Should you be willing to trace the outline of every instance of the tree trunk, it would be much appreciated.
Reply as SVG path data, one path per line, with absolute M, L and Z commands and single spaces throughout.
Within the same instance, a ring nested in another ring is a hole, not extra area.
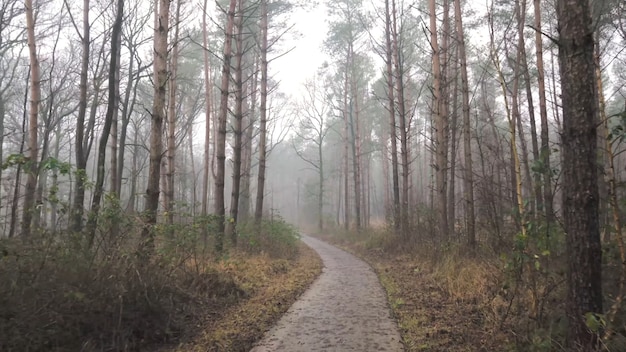
M 211 191 L 211 171 L 210 167 L 211 159 L 210 150 L 211 138 L 212 108 L 213 102 L 211 69 L 209 63 L 208 37 L 207 18 L 207 14 L 208 8 L 207 4 L 208 0 L 203 0 L 203 14 L 202 18 L 203 44 L 206 50 L 203 50 L 205 95 L 205 138 L 204 143 L 203 166 L 202 202 L 201 208 L 202 216 L 207 217 L 208 213 L 209 198 Z M 208 238 L 208 227 L 204 226 L 202 231 L 205 244 Z
M 237 245 L 237 229 L 236 229 L 238 217 L 241 177 L 242 161 L 242 144 L 243 122 L 243 107 L 246 102 L 247 91 L 243 81 L 243 69 L 244 43 L 243 39 L 244 19 L 244 12 L 245 0 L 238 0 L 238 15 L 236 21 L 236 38 L 235 82 L 235 105 L 234 122 L 233 169 L 232 178 L 233 180 L 231 193 L 230 214 L 229 224 L 227 230 L 233 247 Z
M 404 67 L 399 50 L 398 42 L 399 40 L 397 18 L 396 5 L 395 0 L 392 0 L 392 18 L 391 29 L 393 52 L 393 57 L 395 72 L 395 81 L 397 93 L 397 106 L 400 134 L 400 152 L 402 167 L 402 191 L 400 199 L 401 204 L 400 213 L 401 231 L 403 236 L 407 237 L 409 234 L 409 218 L 408 214 L 409 200 L 409 163 L 408 136 L 406 119 L 407 119 L 404 89 Z
M 176 149 L 176 137 L 177 103 L 177 79 L 179 48 L 178 44 L 179 38 L 179 29 L 181 0 L 176 2 L 176 9 L 172 54 L 170 62 L 169 77 L 168 76 L 169 89 L 168 114 L 167 119 L 168 123 L 167 142 L 167 161 L 166 186 L 165 209 L 167 222 L 170 227 L 168 232 L 168 236 L 173 237 L 174 233 L 171 227 L 174 223 L 175 189 Z
M 247 108 L 248 104 L 244 105 L 244 116 L 247 122 L 245 128 L 244 140 L 242 142 L 243 151 L 242 152 L 242 174 L 239 217 L 241 221 L 247 221 L 250 217 L 251 193 L 252 164 L 254 127 L 256 113 L 257 93 L 257 84 L 258 80 L 257 69 L 257 61 L 255 58 L 253 67 L 254 73 L 251 77 L 251 82 L 247 83 L 251 85 L 250 100 L 250 109 Z
M 22 169 L 22 163 L 18 163 L 17 166 L 15 181 L 13 193 L 13 198 L 11 204 L 11 208 L 9 229 L 8 238 L 14 238 L 16 228 L 17 226 L 18 208 L 19 203 Z M 26 88 L 24 93 L 22 122 L 21 131 L 22 137 L 20 142 L 19 153 L 21 155 L 23 154 L 26 141 L 27 127 L 27 114 L 28 92 L 30 88 L 30 83 L 28 78 L 25 83 Z M 29 68 L 29 74 L 30 72 L 30 66 Z
M 543 50 L 541 26 L 541 9 L 540 0 L 534 0 L 534 12 L 535 40 L 537 63 L 538 86 L 539 96 L 540 115 L 541 125 L 541 131 L 540 135 L 541 141 L 540 155 L 541 171 L 543 175 L 543 204 L 545 208 L 545 217 L 548 224 L 546 227 L 549 231 L 549 224 L 553 221 L 554 216 L 552 198 L 550 157 L 549 134 L 547 114 L 547 107 L 545 83 L 545 73 L 543 59 Z
M 400 202 L 399 177 L 398 172 L 397 131 L 395 116 L 394 74 L 393 67 L 392 55 L 391 22 L 391 17 L 389 5 L 389 0 L 385 0 L 385 10 L 386 8 L 385 19 L 386 67 L 388 103 L 389 121 L 389 129 L 391 145 L 392 184 L 393 194 L 393 203 L 392 208 L 394 228 L 398 233 L 401 229 Z
M 433 82 L 433 93 L 434 97 L 433 110 L 433 114 L 435 118 L 436 132 L 435 142 L 436 164 L 435 170 L 436 174 L 437 212 L 437 216 L 439 220 L 439 233 L 443 238 L 447 238 L 448 230 L 448 223 L 446 193 L 447 147 L 447 118 L 442 110 L 442 102 L 443 98 L 442 93 L 442 84 L 441 80 L 442 74 L 438 41 L 436 14 L 436 0 L 429 0 L 430 20 L 430 29 L 431 45 L 433 52 L 432 56 Z
M 228 9 L 223 52 L 223 64 L 220 91 L 221 89 L 221 95 L 218 122 L 218 135 L 216 143 L 217 163 L 217 174 L 215 180 L 215 214 L 217 217 L 217 228 L 215 248 L 217 252 L 223 251 L 223 239 L 225 232 L 225 171 L 226 149 L 226 130 L 228 115 L 229 85 L 231 77 L 231 66 L 232 48 L 233 30 L 237 0 L 231 0 Z
M 85 122 L 87 102 L 87 86 L 89 65 L 90 53 L 90 27 L 89 18 L 90 0 L 83 0 L 83 31 L 81 40 L 82 44 L 82 56 L 80 77 L 79 90 L 79 107 L 76 125 L 75 149 L 76 169 L 76 185 L 73 202 L 73 208 L 70 214 L 72 219 L 72 223 L 71 227 L 74 232 L 78 232 L 82 229 L 84 208 L 85 192 L 86 170 L 87 157 L 84 149 L 85 139 Z M 97 93 L 94 99 L 97 100 Z
M 471 144 L 471 129 L 470 112 L 469 83 L 467 69 L 467 63 L 463 24 L 462 23 L 462 14 L 460 1 L 455 1 L 455 12 L 456 28 L 458 43 L 459 60 L 461 76 L 462 109 L 463 117 L 463 138 L 464 160 L 464 176 L 463 183 L 464 187 L 465 217 L 466 231 L 470 247 L 475 248 L 476 244 L 475 225 L 474 198 L 474 187 Z
M 263 207 L 265 187 L 266 151 L 267 117 L 267 104 L 268 64 L 267 59 L 268 37 L 268 0 L 261 0 L 261 46 L 260 50 L 261 68 L 260 106 L 260 117 L 259 156 L 259 163 L 257 189 L 255 213 L 255 221 L 259 224 L 263 215 Z
M 97 175 L 87 227 L 88 239 L 88 248 L 92 248 L 94 241 L 97 222 L 99 214 L 101 199 L 104 187 L 106 150 L 114 116 L 119 106 L 119 76 L 117 73 L 118 63 L 120 59 L 120 43 L 121 39 L 122 23 L 124 16 L 124 0 L 118 0 L 117 5 L 116 16 L 112 31 L 111 50 L 111 56 L 109 69 L 108 98 L 106 114 L 103 128 L 99 143 L 97 169 Z
M 28 174 L 24 197 L 21 230 L 22 237 L 26 238 L 30 237 L 37 179 L 38 171 L 38 127 L 39 105 L 41 98 L 41 88 L 39 60 L 37 56 L 37 51 L 35 33 L 34 13 L 32 0 L 25 0 L 27 33 L 27 41 L 29 49 L 30 69 L 30 81 L 31 79 L 30 94 L 29 131 L 28 145 L 29 151 L 28 161 L 26 168 Z
M 149 171 L 145 199 L 143 219 L 142 240 L 138 253 L 144 260 L 154 252 L 154 242 L 155 236 L 154 227 L 157 222 L 157 213 L 159 205 L 161 167 L 163 143 L 163 123 L 165 112 L 167 83 L 168 77 L 167 65 L 170 0 L 160 0 L 156 5 L 155 15 L 154 46 L 154 94 L 151 118 Z
M 598 209 L 597 142 L 597 121 L 596 88 L 594 62 L 594 31 L 589 0 L 558 0 L 557 5 L 557 14 L 559 26 L 559 57 L 562 93 L 563 121 L 562 147 L 563 159 L 563 209 L 568 261 L 568 295 L 566 305 L 569 319 L 567 340 L 569 349 L 585 351 L 599 350 L 599 335 L 601 329 L 592 332 L 585 322 L 595 318 L 595 314 L 602 314 L 602 253 L 600 241 Z

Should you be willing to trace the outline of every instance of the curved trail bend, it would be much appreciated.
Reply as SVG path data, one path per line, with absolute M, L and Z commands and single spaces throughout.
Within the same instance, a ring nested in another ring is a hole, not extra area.
M 396 352 L 403 351 L 400 335 L 395 322 L 391 316 L 385 294 L 374 272 L 365 262 L 346 252 L 314 238 L 303 235 L 301 240 L 318 252 L 324 263 L 324 269 L 321 275 L 281 319 L 276 326 L 266 333 L 264 338 L 250 352 L 264 352 L 277 351 L 294 352 L 325 351 L 342 351 L 377 352 L 381 351 Z

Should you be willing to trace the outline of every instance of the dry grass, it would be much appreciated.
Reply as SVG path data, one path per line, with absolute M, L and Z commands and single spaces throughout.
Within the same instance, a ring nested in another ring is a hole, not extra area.
M 109 248 L 105 254 L 95 255 L 72 246 L 71 241 L 41 239 L 30 244 L 6 240 L 0 242 L 0 351 L 126 351 L 171 350 L 178 346 L 193 346 L 182 350 L 237 351 L 247 349 L 262 333 L 299 295 L 313 280 L 321 270 L 321 261 L 310 249 L 296 245 L 289 252 L 288 259 L 268 255 L 263 249 L 256 254 L 231 249 L 230 256 L 221 258 L 193 256 L 191 250 L 183 253 L 179 249 L 159 251 L 149 263 L 138 261 L 130 246 L 121 244 L 116 248 Z
M 497 323 L 499 319 L 493 306 L 503 304 L 494 299 L 497 295 L 502 278 L 502 272 L 494 262 L 463 254 L 460 250 L 449 249 L 434 256 L 434 249 L 424 247 L 411 249 L 409 254 L 399 251 L 400 246 L 387 236 L 383 233 L 369 233 L 356 238 L 344 234 L 338 239 L 333 236 L 321 236 L 325 239 L 335 243 L 365 259 L 373 266 L 387 292 L 390 306 L 398 322 L 406 351 L 514 351 L 514 336 L 505 329 L 501 329 Z
M 249 298 L 227 309 L 212 320 L 206 321 L 202 333 L 192 341 L 182 344 L 173 350 L 178 351 L 249 351 L 252 346 L 282 315 L 313 281 L 321 273 L 322 263 L 318 255 L 312 249 L 300 243 L 300 255 L 296 261 L 277 260 L 271 260 L 266 256 L 258 256 L 252 259 L 230 261 L 228 265 L 224 266 L 223 270 L 234 275 L 236 281 L 250 293 Z

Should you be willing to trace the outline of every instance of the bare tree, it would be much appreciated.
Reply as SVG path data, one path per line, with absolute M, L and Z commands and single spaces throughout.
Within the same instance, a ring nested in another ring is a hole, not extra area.
M 466 230 L 470 246 L 475 247 L 476 243 L 475 228 L 474 197 L 474 186 L 472 160 L 471 137 L 470 106 L 466 51 L 461 6 L 460 1 L 454 1 L 456 28 L 461 76 L 462 111 L 463 115 L 463 134 L 464 164 L 464 193 Z
M 124 0 L 118 0 L 117 3 L 115 20 L 113 25 L 111 45 L 111 57 L 109 67 L 108 98 L 104 124 L 99 143 L 98 154 L 97 174 L 87 228 L 89 248 L 93 245 L 98 217 L 101 204 L 100 205 L 104 189 L 106 150 L 113 122 L 114 116 L 119 107 L 119 84 L 118 63 L 120 59 L 120 51 L 121 31 L 124 14 Z
M 261 32 L 260 49 L 261 71 L 260 104 L 260 118 L 259 155 L 259 164 L 257 184 L 257 189 L 255 213 L 255 222 L 260 223 L 263 216 L 263 209 L 265 186 L 266 158 L 267 158 L 267 107 L 268 83 L 268 62 L 267 58 L 268 44 L 268 0 L 261 0 Z
M 223 249 L 223 239 L 225 232 L 225 171 L 226 149 L 226 129 L 228 114 L 229 86 L 231 71 L 232 43 L 237 0 L 230 0 L 229 7 L 227 13 L 227 21 L 224 34 L 225 35 L 223 53 L 223 61 L 221 82 L 220 89 L 221 92 L 218 121 L 218 134 L 216 142 L 217 172 L 215 179 L 215 215 L 217 216 L 218 226 L 216 237 L 215 249 L 220 253 Z
M 159 203 L 161 165 L 163 145 L 163 121 L 165 117 L 166 96 L 168 73 L 167 67 L 168 49 L 169 15 L 170 0 L 160 0 L 155 5 L 154 62 L 154 95 L 151 116 L 150 147 L 150 162 L 144 214 L 144 225 L 142 233 L 142 242 L 139 249 L 140 255 L 146 256 L 151 254 L 154 249 L 154 226 L 157 222 L 157 214 Z
M 35 198 L 35 193 L 37 184 L 38 168 L 38 129 L 39 105 L 41 98 L 40 66 L 37 54 L 37 47 L 35 35 L 35 28 L 33 0 L 25 0 L 27 35 L 27 40 L 29 49 L 30 69 L 30 106 L 28 130 L 28 144 L 29 152 L 27 170 L 28 176 L 25 191 L 23 207 L 21 235 L 25 238 L 30 237 Z

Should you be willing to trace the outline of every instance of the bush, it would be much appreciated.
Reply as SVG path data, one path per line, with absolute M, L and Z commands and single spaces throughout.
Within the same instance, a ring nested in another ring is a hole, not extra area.
M 298 248 L 299 234 L 295 227 L 288 223 L 279 216 L 275 215 L 272 220 L 262 220 L 259 226 L 254 223 L 248 223 L 239 225 L 239 234 L 241 246 L 244 250 L 253 253 L 265 253 L 274 258 L 282 258 L 291 259 L 295 258 L 298 253 Z
M 197 321 L 202 320 L 200 306 L 222 307 L 245 296 L 243 292 L 230 277 L 212 270 L 190 270 L 185 262 L 157 255 L 149 262 L 139 262 L 134 253 L 134 247 L 121 245 L 114 250 L 110 248 L 105 255 L 96 255 L 92 252 L 77 250 L 71 241 L 47 240 L 40 238 L 36 243 L 28 244 L 13 240 L 3 240 L 0 245 L 0 309 L 0 351 L 59 351 L 104 350 L 130 351 L 143 350 L 155 345 L 171 342 L 193 332 Z

